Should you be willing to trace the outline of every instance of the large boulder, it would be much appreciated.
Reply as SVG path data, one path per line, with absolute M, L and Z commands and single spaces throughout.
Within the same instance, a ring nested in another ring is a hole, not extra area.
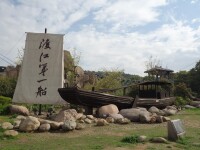
M 138 138 L 138 142 L 142 143 L 147 141 L 147 136 L 144 135 L 140 135 Z
M 155 137 L 150 140 L 154 143 L 168 143 L 168 142 L 165 138 L 161 137 Z
M 115 119 L 114 121 L 114 118 L 110 117 L 107 117 L 106 120 L 108 123 L 114 123 Z
M 117 106 L 113 104 L 111 104 L 103 106 L 98 109 L 98 113 L 99 117 L 106 117 L 110 114 L 118 114 L 119 111 Z
M 17 119 L 13 121 L 13 125 L 14 127 L 12 128 L 17 129 L 18 129 L 21 122 L 21 120 L 17 120 Z
M 28 116 L 29 115 L 29 111 L 26 107 L 17 105 L 10 105 L 9 107 L 11 115 L 12 114 L 17 114 L 25 116 Z
M 157 107 L 153 106 L 151 107 L 150 107 L 148 111 L 152 113 L 157 113 L 155 114 L 159 113 L 159 109 Z
M 164 112 L 165 116 L 175 115 L 177 112 L 177 110 L 175 109 L 168 109 L 166 108 L 162 110 Z
M 200 106 L 200 101 L 192 101 L 191 100 L 190 105 L 196 107 Z
M 188 109 L 192 109 L 196 108 L 196 107 L 189 105 L 185 105 L 184 108 Z
M 14 130 L 7 130 L 2 134 L 5 136 L 14 137 L 18 135 L 18 132 Z
M 46 124 L 41 124 L 39 128 L 40 133 L 41 132 L 45 132 L 49 131 L 51 126 L 50 125 L 49 123 L 44 123 Z
M 96 125 L 99 126 L 104 126 L 110 124 L 104 119 L 98 119 Z
M 81 130 L 85 128 L 85 125 L 80 123 L 77 123 L 76 128 L 74 129 L 79 130 Z
M 13 129 L 13 125 L 9 122 L 3 122 L 1 126 L 3 129 L 8 130 Z
M 134 122 L 139 122 L 140 120 L 140 114 L 146 113 L 150 113 L 144 108 L 131 108 L 129 109 L 124 109 L 120 110 L 119 114 L 120 114 L 124 117 L 129 119 L 130 120 Z
M 141 123 L 149 123 L 151 119 L 150 114 L 148 111 L 142 111 L 139 115 L 139 119 Z
M 83 120 L 85 121 L 84 122 L 88 124 L 91 124 L 92 122 L 92 120 L 87 118 Z
M 116 120 L 115 123 L 122 124 L 126 124 L 130 123 L 130 120 L 126 118 L 120 118 Z
M 86 117 L 91 120 L 95 119 L 94 118 L 94 116 L 92 115 L 87 115 Z
M 75 109 L 69 109 L 67 110 L 62 110 L 56 115 L 52 117 L 52 121 L 53 120 L 57 122 L 64 122 L 68 120 L 74 120 L 75 121 L 77 117 L 78 119 L 79 115 Z
M 62 129 L 65 131 L 70 131 L 75 129 L 77 124 L 76 123 L 74 120 L 66 120 L 62 126 Z
M 18 120 L 25 120 L 26 118 L 26 116 L 24 116 L 20 115 L 15 118 Z
M 163 116 L 156 116 L 156 122 L 159 123 L 163 123 L 164 121 L 163 120 Z
M 120 114 L 109 114 L 109 117 L 111 117 L 115 120 L 122 118 L 125 118 Z
M 50 124 L 50 129 L 52 130 L 56 130 L 60 129 L 63 123 L 64 122 L 59 122 L 48 120 L 42 119 L 38 119 L 40 122 L 40 124 Z
M 157 115 L 164 116 L 166 115 L 164 111 L 163 110 L 159 110 L 159 113 L 158 111 Z
M 39 120 L 35 117 L 29 116 L 27 118 L 20 123 L 19 128 L 20 131 L 29 132 L 37 130 L 39 128 L 40 124 Z

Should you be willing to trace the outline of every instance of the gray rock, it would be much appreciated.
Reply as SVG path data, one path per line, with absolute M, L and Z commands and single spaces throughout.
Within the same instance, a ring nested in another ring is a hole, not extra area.
M 30 116 L 27 117 L 27 118 L 20 123 L 19 130 L 22 131 L 27 132 L 34 131 L 38 129 L 40 125 L 40 123 L 37 118 Z
M 165 116 L 175 115 L 177 112 L 177 110 L 175 109 L 169 109 L 165 108 L 166 109 L 163 109 L 164 114 L 165 112 Z
M 9 122 L 3 122 L 1 126 L 3 129 L 8 130 L 13 129 L 13 125 Z
M 92 115 L 87 115 L 86 117 L 91 120 L 95 119 L 94 118 L 94 116 Z
M 57 130 L 60 129 L 63 123 L 64 122 L 59 122 L 51 121 L 53 122 L 49 122 L 49 123 L 51 127 L 49 127 L 53 130 Z
M 124 117 L 129 119 L 130 120 L 134 122 L 138 122 L 140 120 L 139 116 L 141 112 L 140 109 L 135 108 L 131 108 L 129 109 L 124 109 L 120 110 L 119 114 L 120 114 Z
M 115 119 L 114 121 L 114 118 L 110 117 L 107 117 L 106 120 L 108 123 L 114 123 Z
M 139 118 L 140 122 L 143 123 L 149 123 L 151 119 L 150 114 L 148 111 L 144 111 L 140 113 Z
M 90 124 L 92 123 L 92 120 L 88 119 L 87 117 L 84 121 L 85 123 Z
M 116 123 L 121 124 L 127 124 L 131 122 L 129 119 L 125 118 L 120 118 L 116 120 Z
M 159 110 L 159 113 L 158 111 L 157 115 L 164 116 L 166 115 L 164 111 L 163 110 Z
M 14 128 L 13 126 L 14 129 L 18 129 L 21 122 L 21 120 L 14 120 L 13 124 Z
M 99 117 L 103 117 L 102 118 L 106 117 L 110 114 L 118 114 L 119 111 L 117 106 L 113 104 L 109 104 L 111 105 L 106 105 L 101 107 L 98 109 L 98 113 Z
M 156 117 L 158 116 L 151 116 L 149 123 L 156 123 Z
M 190 105 L 195 107 L 200 106 L 200 101 L 192 101 L 191 100 Z
M 70 131 L 75 129 L 76 127 L 76 122 L 73 120 L 66 120 L 62 126 L 62 129 L 65 131 Z
M 172 120 L 168 117 L 163 116 L 163 122 L 166 122 Z
M 196 108 L 200 108 L 200 104 L 196 106 Z
M 18 135 L 18 132 L 14 130 L 7 130 L 2 134 L 5 136 L 9 136 L 14 137 Z
M 80 119 L 84 120 L 85 119 L 87 118 L 86 115 L 83 115 Z
M 59 122 L 48 120 L 42 119 L 38 119 L 41 125 L 42 124 L 46 124 L 46 123 L 50 124 L 51 131 L 52 130 L 56 130 L 60 129 L 63 123 L 64 122 Z
M 163 116 L 156 116 L 156 122 L 159 123 L 163 123 Z
M 196 107 L 189 105 L 185 105 L 184 108 L 188 109 L 192 109 L 196 108 Z
M 96 125 L 99 126 L 104 126 L 110 124 L 104 119 L 98 119 Z
M 160 111 L 157 107 L 154 106 L 150 107 L 148 111 L 152 113 L 159 113 L 159 111 Z
M 18 120 L 25 120 L 26 118 L 26 116 L 19 115 L 15 118 Z
M 85 121 L 81 119 L 82 120 L 77 121 L 80 123 L 85 123 Z
M 138 137 L 138 142 L 143 143 L 141 142 L 146 142 L 147 140 L 147 136 L 142 135 Z
M 62 110 L 56 115 L 52 117 L 52 121 L 53 120 L 57 122 L 63 122 L 69 120 L 74 120 L 75 121 L 78 114 L 76 110 L 74 109 L 70 109 L 66 110 Z
M 46 124 L 41 124 L 39 128 L 39 131 L 42 132 L 48 132 L 49 131 L 51 126 L 50 125 L 49 123 L 44 123 Z
M 79 113 L 77 114 L 75 119 L 78 120 L 80 120 L 82 118 L 83 114 L 81 113 Z
M 76 128 L 74 129 L 79 130 L 81 130 L 85 128 L 85 125 L 81 123 L 77 123 Z
M 29 115 L 29 111 L 26 107 L 17 105 L 10 105 L 9 107 L 11 115 L 12 114 L 17 114 L 27 116 Z
M 109 114 L 109 117 L 111 117 L 115 120 L 122 118 L 125 118 L 120 114 Z
M 150 140 L 154 143 L 168 143 L 168 142 L 165 138 L 161 137 L 155 137 Z

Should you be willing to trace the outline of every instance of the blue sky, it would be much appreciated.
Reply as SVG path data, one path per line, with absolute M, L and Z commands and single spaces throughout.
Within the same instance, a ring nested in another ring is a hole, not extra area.
M 9 65 L 3 59 L 9 58 L 13 61 L 17 61 L 18 51 L 24 47 L 26 34 L 24 32 L 44 32 L 45 26 L 49 33 L 58 33 L 65 34 L 64 43 L 64 49 L 73 52 L 75 48 L 77 55 L 81 55 L 81 59 L 79 64 L 85 70 L 119 69 L 131 74 L 145 75 L 143 73 L 146 68 L 145 63 L 151 56 L 161 61 L 160 65 L 176 71 L 185 70 L 190 70 L 200 58 L 200 0 L 30 0 L 1 0 L 0 3 L 0 59 L 0 65 Z

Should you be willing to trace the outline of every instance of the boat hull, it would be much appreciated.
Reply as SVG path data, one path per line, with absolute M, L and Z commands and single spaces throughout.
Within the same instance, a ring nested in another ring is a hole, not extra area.
M 133 104 L 134 100 L 135 99 L 131 97 L 127 97 L 115 96 L 113 95 L 96 92 L 91 91 L 87 91 L 75 88 L 59 88 L 58 91 L 60 95 L 63 99 L 69 103 L 79 105 L 90 107 L 95 107 L 97 108 L 106 105 L 110 104 L 114 104 L 120 109 L 131 108 Z
M 173 105 L 174 103 L 175 97 L 167 97 L 169 98 L 155 99 L 151 99 L 145 98 L 147 99 L 143 98 L 145 99 L 141 98 L 139 98 L 137 102 L 137 106 L 141 107 L 145 107 L 148 108 L 152 106 L 154 106 L 158 108 L 165 108 L 167 106 Z
M 71 104 L 80 105 L 89 107 L 93 107 L 98 108 L 105 105 L 111 104 L 115 104 L 119 109 L 123 109 L 132 108 L 133 104 L 135 99 L 131 97 L 115 96 L 113 95 L 96 92 L 83 90 L 82 89 L 72 88 L 59 88 L 58 91 L 61 97 L 67 102 Z M 155 106 L 159 108 L 165 108 L 165 107 L 173 104 L 175 99 L 174 97 L 170 97 L 168 98 L 158 99 L 142 98 L 138 98 L 136 105 L 138 107 L 144 107 L 148 108 L 152 106 Z

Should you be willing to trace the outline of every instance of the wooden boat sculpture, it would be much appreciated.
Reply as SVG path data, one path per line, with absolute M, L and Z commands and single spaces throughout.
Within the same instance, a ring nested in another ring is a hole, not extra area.
M 168 77 L 170 72 L 174 72 L 172 70 L 166 69 L 160 67 L 156 67 L 152 69 L 147 71 L 146 72 L 152 75 L 156 75 L 156 80 L 147 82 L 143 82 L 138 84 L 134 84 L 134 86 L 137 85 L 139 89 L 138 90 L 138 94 L 135 98 L 131 97 L 121 96 L 117 96 L 94 91 L 88 91 L 75 87 L 59 88 L 58 91 L 62 98 L 66 101 L 72 104 L 80 105 L 92 108 L 95 107 L 97 108 L 103 106 L 103 105 L 114 104 L 120 109 L 130 108 L 139 106 L 142 107 L 148 107 L 155 106 L 161 108 L 168 106 L 173 104 L 174 100 L 173 94 L 171 86 L 171 82 L 165 81 L 160 80 L 163 76 Z M 127 87 L 123 87 L 125 92 L 126 88 L 131 86 L 125 86 Z M 110 89 L 106 90 L 110 91 L 114 89 L 109 90 Z M 117 89 L 121 89 L 123 88 L 119 88 Z
M 88 91 L 80 89 L 76 87 L 69 87 L 67 88 L 59 88 L 58 91 L 62 98 L 66 101 L 72 104 L 85 106 L 89 107 L 93 107 L 97 108 L 103 106 L 103 105 L 114 104 L 120 109 L 131 108 L 133 104 L 134 100 L 134 98 L 130 97 L 120 96 L 116 96 L 93 91 Z

